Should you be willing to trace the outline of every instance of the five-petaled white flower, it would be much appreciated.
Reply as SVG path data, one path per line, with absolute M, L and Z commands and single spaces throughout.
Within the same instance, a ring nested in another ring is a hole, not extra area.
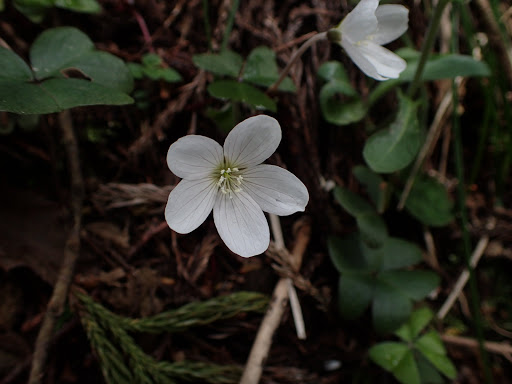
M 171 171 L 182 179 L 170 193 L 165 211 L 165 218 L 170 228 L 179 233 L 184 234 L 191 232 L 203 223 L 213 209 L 214 221 L 220 236 L 231 251 L 244 257 L 248 257 L 263 253 L 268 247 L 270 239 L 269 227 L 263 211 L 283 216 L 304 210 L 309 200 L 309 194 L 303 183 L 289 171 L 276 166 L 260 164 L 273 154 L 281 141 L 281 129 L 276 119 L 265 115 L 258 115 L 247 119 L 235 126 L 228 135 L 222 148 L 215 140 L 199 135 L 189 135 L 181 138 L 170 146 L 167 157 L 167 162 Z
M 361 0 L 357 5 L 341 22 L 337 27 L 329 32 L 330 39 L 340 44 L 355 64 L 368 76 L 378 80 L 387 80 L 391 78 L 398 78 L 400 73 L 406 68 L 406 62 L 397 55 L 381 46 L 397 39 L 408 29 L 408 9 L 401 5 L 379 5 L 379 0 Z

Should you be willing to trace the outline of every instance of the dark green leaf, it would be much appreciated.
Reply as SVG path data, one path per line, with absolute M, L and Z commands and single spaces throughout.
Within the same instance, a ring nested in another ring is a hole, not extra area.
M 122 105 L 132 103 L 133 99 L 125 93 L 109 88 L 103 86 L 96 83 L 80 79 L 50 79 L 40 84 L 40 87 L 55 98 L 60 110 L 68 109 L 79 106 L 96 105 Z
M 129 70 L 121 59 L 106 52 L 96 51 L 92 51 L 83 54 L 68 62 L 68 65 L 62 68 L 61 71 L 66 68 L 70 68 L 77 69 L 94 82 L 108 88 L 116 89 L 122 92 L 129 93 L 133 87 L 133 80 Z
M 360 271 L 368 270 L 368 268 L 365 257 L 361 249 L 361 242 L 357 234 L 352 234 L 342 238 L 334 236 L 330 236 L 328 239 L 328 250 L 331 260 L 339 272 Z
M 352 171 L 357 180 L 366 187 L 366 192 L 376 207 L 379 213 L 383 213 L 388 203 L 391 185 L 384 181 L 382 177 L 365 166 L 360 165 L 354 167 Z
M 50 95 L 38 85 L 19 81 L 17 80 L 0 80 L 0 111 L 6 111 L 21 114 L 41 114 L 55 112 L 60 110 L 58 105 L 51 95 Z
M 76 12 L 91 13 L 98 13 L 101 11 L 101 7 L 96 0 L 54 0 L 55 2 L 54 6 Z
M 380 262 L 380 266 L 379 270 L 384 271 L 410 266 L 419 262 L 422 258 L 421 249 L 413 243 L 407 241 L 403 239 L 388 237 L 383 246 L 375 252 L 379 254 Z
M 24 61 L 20 57 L 10 50 L 0 46 L 0 68 L 2 68 L 0 75 L 0 80 L 14 80 L 29 81 L 33 79 L 32 71 Z
M 406 324 L 405 324 L 396 331 L 395 334 L 404 340 L 411 343 L 428 324 L 431 320 L 433 316 L 432 312 L 429 308 L 423 307 L 413 312 L 410 317 Z
M 44 18 L 48 9 L 52 7 L 54 0 L 13 0 L 13 4 L 16 9 L 27 17 L 31 21 L 35 23 L 40 23 Z
M 350 84 L 347 74 L 343 67 L 339 61 L 328 61 L 320 66 L 317 73 L 320 78 L 326 82 L 330 81 L 335 80 L 349 84 Z
M 427 359 L 431 363 L 441 372 L 450 379 L 454 379 L 457 373 L 455 367 L 446 355 L 446 351 L 438 334 L 436 331 L 432 330 L 418 339 L 415 345 Z
M 279 77 L 279 70 L 276 61 L 276 56 L 274 51 L 267 47 L 261 46 L 252 50 L 247 59 L 245 67 L 244 66 L 243 80 L 266 87 L 272 85 Z M 296 89 L 291 79 L 287 77 L 283 80 L 278 89 L 283 91 L 294 92 Z
M 473 77 L 490 76 L 491 72 L 488 66 L 485 62 L 479 61 L 470 56 L 454 54 L 448 54 L 450 55 L 437 56 L 430 58 L 427 62 L 422 75 L 422 80 L 427 81 L 437 80 L 441 79 L 454 78 L 458 76 L 467 77 Z M 400 75 L 399 80 L 404 81 L 412 81 L 413 78 L 416 71 L 418 61 L 410 58 L 407 67 Z
M 331 80 L 322 87 L 319 96 L 320 105 L 324 118 L 329 122 L 336 125 L 347 125 L 359 121 L 364 118 L 367 112 L 367 109 L 357 92 L 353 89 L 349 83 L 343 82 L 336 80 Z
M 59 27 L 44 31 L 35 41 L 30 50 L 30 56 L 32 67 L 37 79 L 44 79 L 53 76 L 60 76 L 60 70 L 70 67 L 69 63 L 94 50 L 94 45 L 87 35 L 75 28 L 71 27 Z
M 149 78 L 153 80 L 163 80 L 170 83 L 177 82 L 181 81 L 182 79 L 181 75 L 178 72 L 171 68 L 162 68 L 159 67 L 155 68 L 143 68 L 144 74 Z
M 422 384 L 444 384 L 445 382 L 444 378 L 440 374 L 434 366 L 420 353 L 415 353 L 414 355 L 418 369 L 421 379 Z
M 274 100 L 270 99 L 267 95 L 256 88 L 248 84 L 239 82 L 232 80 L 220 80 L 212 83 L 208 86 L 208 91 L 213 97 L 235 101 L 240 101 L 249 104 L 258 109 L 267 109 L 273 112 L 277 111 L 277 106 Z
M 238 77 L 242 68 L 243 60 L 241 56 L 234 52 L 226 50 L 218 54 L 202 54 L 194 55 L 192 59 L 195 65 L 200 68 L 221 76 L 225 75 L 233 77 Z
M 353 320 L 360 317 L 368 307 L 372 299 L 375 281 L 368 275 L 361 273 L 360 274 L 354 273 L 340 275 L 338 287 L 338 306 L 340 314 L 347 320 Z
M 384 221 L 381 216 L 374 212 L 366 212 L 356 216 L 357 225 L 361 234 L 361 240 L 365 243 L 371 248 L 376 248 L 381 247 L 388 237 L 387 227 Z
M 133 78 L 138 79 L 142 79 L 144 76 L 144 68 L 141 64 L 135 63 L 127 63 L 126 65 L 130 72 Z
M 365 200 L 356 194 L 349 190 L 345 188 L 339 186 L 334 189 L 333 193 L 335 198 L 340 205 L 349 213 L 356 218 L 359 215 L 367 213 L 374 213 L 375 209 Z
M 372 170 L 379 173 L 391 173 L 402 169 L 409 165 L 415 158 L 422 142 L 423 136 L 419 128 L 419 124 L 417 116 L 417 110 L 418 104 L 400 94 L 399 99 L 399 112 L 394 122 L 390 125 L 389 129 L 383 129 L 370 136 L 366 142 L 363 151 L 363 157 Z
M 379 333 L 383 334 L 395 331 L 397 329 L 407 320 L 411 312 L 412 306 L 410 299 L 399 290 L 393 286 L 378 279 L 375 285 L 373 305 L 372 307 L 374 328 Z
M 158 67 L 162 64 L 162 60 L 160 56 L 154 53 L 149 53 L 142 56 L 142 64 L 146 67 Z
M 414 270 L 397 270 L 393 271 L 387 271 L 381 272 L 378 276 L 378 280 L 384 282 L 390 286 L 394 286 L 397 290 L 401 291 L 404 296 L 414 300 L 420 300 L 424 298 L 439 285 L 439 276 L 432 271 Z
M 445 226 L 453 220 L 453 204 L 444 186 L 434 179 L 427 176 L 420 176 L 415 181 L 406 201 L 405 207 L 409 213 L 425 224 L 431 226 Z
M 384 369 L 390 372 L 403 384 L 421 384 L 420 378 L 412 352 L 407 345 L 401 343 L 391 342 L 385 342 L 374 346 L 369 351 L 369 356 L 373 361 Z
M 220 109 L 207 108 L 206 115 L 215 122 L 219 129 L 226 134 L 230 132 L 232 128 L 236 125 L 235 117 L 233 111 L 232 104 L 228 103 Z

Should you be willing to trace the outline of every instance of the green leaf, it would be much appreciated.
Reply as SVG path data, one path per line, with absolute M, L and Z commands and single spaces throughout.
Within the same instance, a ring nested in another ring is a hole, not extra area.
M 382 177 L 365 166 L 360 165 L 353 167 L 352 171 L 357 180 L 366 187 L 366 192 L 376 207 L 379 213 L 383 213 L 389 201 L 390 195 L 391 185 L 385 181 Z
M 437 227 L 446 225 L 453 220 L 453 204 L 444 186 L 434 179 L 427 176 L 418 176 L 411 189 L 405 204 L 406 211 L 426 225 Z
M 330 236 L 328 239 L 328 250 L 331 260 L 339 272 L 362 271 L 366 270 L 369 271 L 364 254 L 363 254 L 360 246 L 361 242 L 357 234 L 351 234 L 342 238 L 335 236 Z
M 387 227 L 384 221 L 381 216 L 374 212 L 368 212 L 361 214 L 357 215 L 356 218 L 357 225 L 361 234 L 361 240 L 365 243 L 371 248 L 377 248 L 382 246 L 382 245 L 388 237 Z
M 379 247 L 388 236 L 386 225 L 384 221 L 375 211 L 375 210 L 368 202 L 346 188 L 336 187 L 334 190 L 334 195 L 336 199 L 345 210 L 355 217 L 358 227 L 361 232 L 361 239 L 371 247 Z
M 369 306 L 373 296 L 375 282 L 371 277 L 365 274 L 349 273 L 351 274 L 344 274 L 339 278 L 338 291 L 338 306 L 340 314 L 347 320 L 353 320 L 360 317 Z
M 402 338 L 404 341 L 411 342 L 417 337 L 422 330 L 426 327 L 433 317 L 433 313 L 429 308 L 423 307 L 413 312 L 410 317 L 406 324 L 399 328 L 395 333 L 398 337 Z
M 317 74 L 320 78 L 326 82 L 333 80 L 337 80 L 341 82 L 348 83 L 349 85 L 349 79 L 347 74 L 343 67 L 339 61 L 328 61 L 320 66 L 318 70 Z
M 414 353 L 414 355 L 420 376 L 422 384 L 444 384 L 445 380 L 433 365 L 420 353 Z
M 274 112 L 277 110 L 277 106 L 274 100 L 270 99 L 267 95 L 256 88 L 248 84 L 239 82 L 232 80 L 219 80 L 210 84 L 207 89 L 210 94 L 214 97 L 224 99 L 228 99 L 234 101 L 240 101 L 249 104 L 258 109 L 266 109 Z
M 194 55 L 192 59 L 196 66 L 202 69 L 221 76 L 225 75 L 233 77 L 238 77 L 242 68 L 243 60 L 240 54 L 227 50 L 217 54 L 202 54 Z
M 491 72 L 488 66 L 485 62 L 479 61 L 470 56 L 455 54 L 447 54 L 449 55 L 434 56 L 428 60 L 424 69 L 422 76 L 422 80 L 427 81 L 452 78 L 459 76 L 466 77 L 475 77 L 490 76 Z M 404 81 L 412 81 L 417 68 L 418 60 L 413 58 L 409 58 L 407 67 L 400 75 L 399 80 Z
M 379 173 L 391 173 L 402 169 L 409 165 L 415 158 L 422 143 L 423 136 L 420 130 L 417 115 L 417 110 L 418 104 L 405 96 L 399 94 L 399 109 L 398 114 L 394 122 L 390 125 L 389 129 L 383 129 L 370 136 L 366 142 L 363 151 L 363 157 L 372 170 Z
M 144 67 L 143 72 L 147 77 L 153 80 L 163 80 L 170 83 L 177 82 L 181 81 L 182 79 L 181 75 L 178 72 L 171 68 L 152 68 Z
M 396 269 L 410 266 L 417 263 L 422 260 L 422 256 L 421 249 L 413 243 L 407 241 L 403 239 L 388 237 L 382 247 L 374 251 L 379 255 L 380 263 L 379 271 L 384 271 Z
M 132 90 L 133 80 L 128 69 L 120 59 L 105 52 L 94 52 L 94 46 L 87 36 L 75 28 L 63 27 L 45 31 L 36 40 L 32 46 L 30 52 L 34 72 L 39 82 L 27 82 L 33 78 L 26 64 L 21 65 L 20 60 L 4 51 L 0 51 L 0 58 L 8 70 L 9 78 L 0 79 L 1 86 L 0 93 L 0 110 L 23 114 L 37 114 L 57 112 L 71 107 L 88 105 L 107 104 L 119 105 L 129 103 L 133 101 L 126 93 Z M 64 77 L 72 71 L 77 71 L 90 80 L 71 78 Z
M 419 373 L 412 353 L 408 346 L 402 343 L 390 342 L 385 342 L 376 345 L 370 348 L 369 353 L 371 360 L 384 369 L 390 372 L 403 384 L 421 384 Z
M 71 27 L 59 27 L 47 30 L 40 34 L 34 42 L 30 50 L 30 58 L 33 70 L 38 80 L 54 76 L 61 77 L 60 71 L 66 68 L 70 68 L 70 63 L 84 55 L 94 50 L 94 45 L 87 35 L 75 28 Z
M 206 109 L 206 114 L 209 118 L 213 120 L 220 130 L 225 133 L 229 133 L 236 124 L 235 118 L 233 110 L 231 103 L 227 103 L 220 109 L 215 109 L 210 107 Z
M 257 85 L 268 87 L 278 80 L 279 76 L 279 70 L 277 65 L 275 52 L 266 46 L 260 46 L 252 50 L 247 59 L 242 78 L 245 81 L 251 82 Z M 296 88 L 291 79 L 288 77 L 283 80 L 278 89 L 282 91 L 295 92 Z
M 129 62 L 131 63 L 127 63 L 126 65 L 130 72 L 133 78 L 138 79 L 142 79 L 144 76 L 144 68 L 141 64 L 137 63 Z
M 81 79 L 51 79 L 44 82 L 39 86 L 53 96 L 59 106 L 59 110 L 63 110 L 79 106 L 96 105 L 122 105 L 132 103 L 133 99 L 125 93 L 118 91 L 114 89 L 105 87 L 96 83 Z
M 153 53 L 149 53 L 142 56 L 142 64 L 146 67 L 158 67 L 162 64 L 162 60 L 161 57 L 157 54 Z
M 454 379 L 456 376 L 456 370 L 450 359 L 446 355 L 446 351 L 438 334 L 436 331 L 432 330 L 421 337 L 415 344 L 416 348 L 425 356 L 427 360 L 431 363 L 442 373 L 450 379 Z
M 33 79 L 32 71 L 24 61 L 16 54 L 10 50 L 0 46 L 0 67 L 2 70 L 0 73 L 0 80 L 14 80 L 29 81 Z
M 325 120 L 333 124 L 341 126 L 351 124 L 361 120 L 366 116 L 367 110 L 358 93 L 353 89 L 349 83 L 342 82 L 338 80 L 331 80 L 322 87 L 319 96 L 320 106 Z
M 350 214 L 355 217 L 362 214 L 375 212 L 375 209 L 365 200 L 356 194 L 349 190 L 345 188 L 339 186 L 334 189 L 333 193 L 335 198 L 340 205 Z
M 70 68 L 78 70 L 94 82 L 108 88 L 116 89 L 122 92 L 129 93 L 133 88 L 133 80 L 129 70 L 121 59 L 106 52 L 96 51 L 91 51 L 73 59 L 64 67 L 60 69 L 61 72 L 68 68 Z
M 55 0 L 54 6 L 72 11 L 86 13 L 99 13 L 102 9 L 96 0 Z
M 394 271 L 385 271 L 379 274 L 378 280 L 384 282 L 402 292 L 403 295 L 414 300 L 420 300 L 427 296 L 431 292 L 439 285 L 439 276 L 432 271 L 412 270 L 396 270 Z
M 383 281 L 378 278 L 375 284 L 374 297 L 372 308 L 373 320 L 374 327 L 377 332 L 381 334 L 392 332 L 399 328 L 408 318 L 411 312 L 412 306 L 410 299 L 399 290 L 393 286 Z
M 46 91 L 36 84 L 27 83 L 16 80 L 0 80 L 0 111 L 6 111 L 21 114 L 41 114 L 55 112 L 60 110 L 59 106 L 53 98 Z
M 54 0 L 13 0 L 13 4 L 16 9 L 27 17 L 31 21 L 35 23 L 40 23 L 44 18 L 48 9 L 53 7 Z

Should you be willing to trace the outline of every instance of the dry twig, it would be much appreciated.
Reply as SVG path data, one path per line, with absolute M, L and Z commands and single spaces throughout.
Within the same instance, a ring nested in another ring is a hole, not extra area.
M 274 290 L 271 302 L 264 318 L 261 324 L 254 342 L 241 379 L 239 384 L 255 384 L 259 382 L 261 375 L 264 361 L 266 360 L 272 341 L 273 335 L 279 324 L 289 297 L 289 292 L 290 278 L 281 278 L 278 282 Z M 289 261 L 297 271 L 302 263 L 303 255 L 309 242 L 311 228 L 309 222 L 305 222 L 297 231 L 295 244 Z M 274 230 L 276 217 L 271 219 L 276 246 L 278 249 L 285 250 L 282 235 L 279 230 Z
M 71 114 L 69 110 L 59 113 L 59 124 L 62 132 L 64 144 L 66 149 L 71 177 L 71 200 L 73 219 L 73 226 L 69 235 L 64 251 L 64 257 L 59 274 L 40 329 L 35 345 L 31 371 L 28 382 L 30 384 L 39 384 L 44 374 L 44 369 L 46 364 L 48 349 L 53 333 L 56 321 L 62 312 L 66 299 L 68 290 L 73 274 L 75 265 L 79 255 L 80 249 L 80 231 L 82 214 L 81 214 L 84 191 L 83 181 L 78 153 L 78 147 L 76 138 L 73 129 Z

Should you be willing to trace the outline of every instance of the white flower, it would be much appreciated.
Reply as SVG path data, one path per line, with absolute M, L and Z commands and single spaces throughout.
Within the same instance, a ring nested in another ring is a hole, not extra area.
M 171 191 L 165 211 L 166 220 L 170 228 L 181 234 L 189 233 L 203 223 L 213 209 L 214 221 L 220 236 L 231 251 L 244 257 L 248 257 L 263 253 L 268 247 L 270 239 L 269 227 L 263 211 L 283 216 L 304 210 L 309 198 L 307 189 L 299 179 L 288 171 L 276 166 L 260 164 L 275 152 L 281 140 L 281 129 L 277 120 L 268 116 L 261 115 L 249 118 L 235 126 L 228 135 L 222 148 L 215 140 L 199 135 L 190 135 L 181 138 L 170 146 L 167 157 L 167 162 L 171 171 L 183 180 Z
M 341 45 L 355 64 L 368 76 L 378 80 L 387 80 L 391 78 L 398 78 L 400 73 L 406 68 L 406 62 L 397 55 L 382 46 L 396 39 L 408 29 L 408 9 L 401 5 L 384 5 L 378 6 L 380 0 L 361 0 L 357 5 L 332 32 L 338 32 L 337 42 Z

